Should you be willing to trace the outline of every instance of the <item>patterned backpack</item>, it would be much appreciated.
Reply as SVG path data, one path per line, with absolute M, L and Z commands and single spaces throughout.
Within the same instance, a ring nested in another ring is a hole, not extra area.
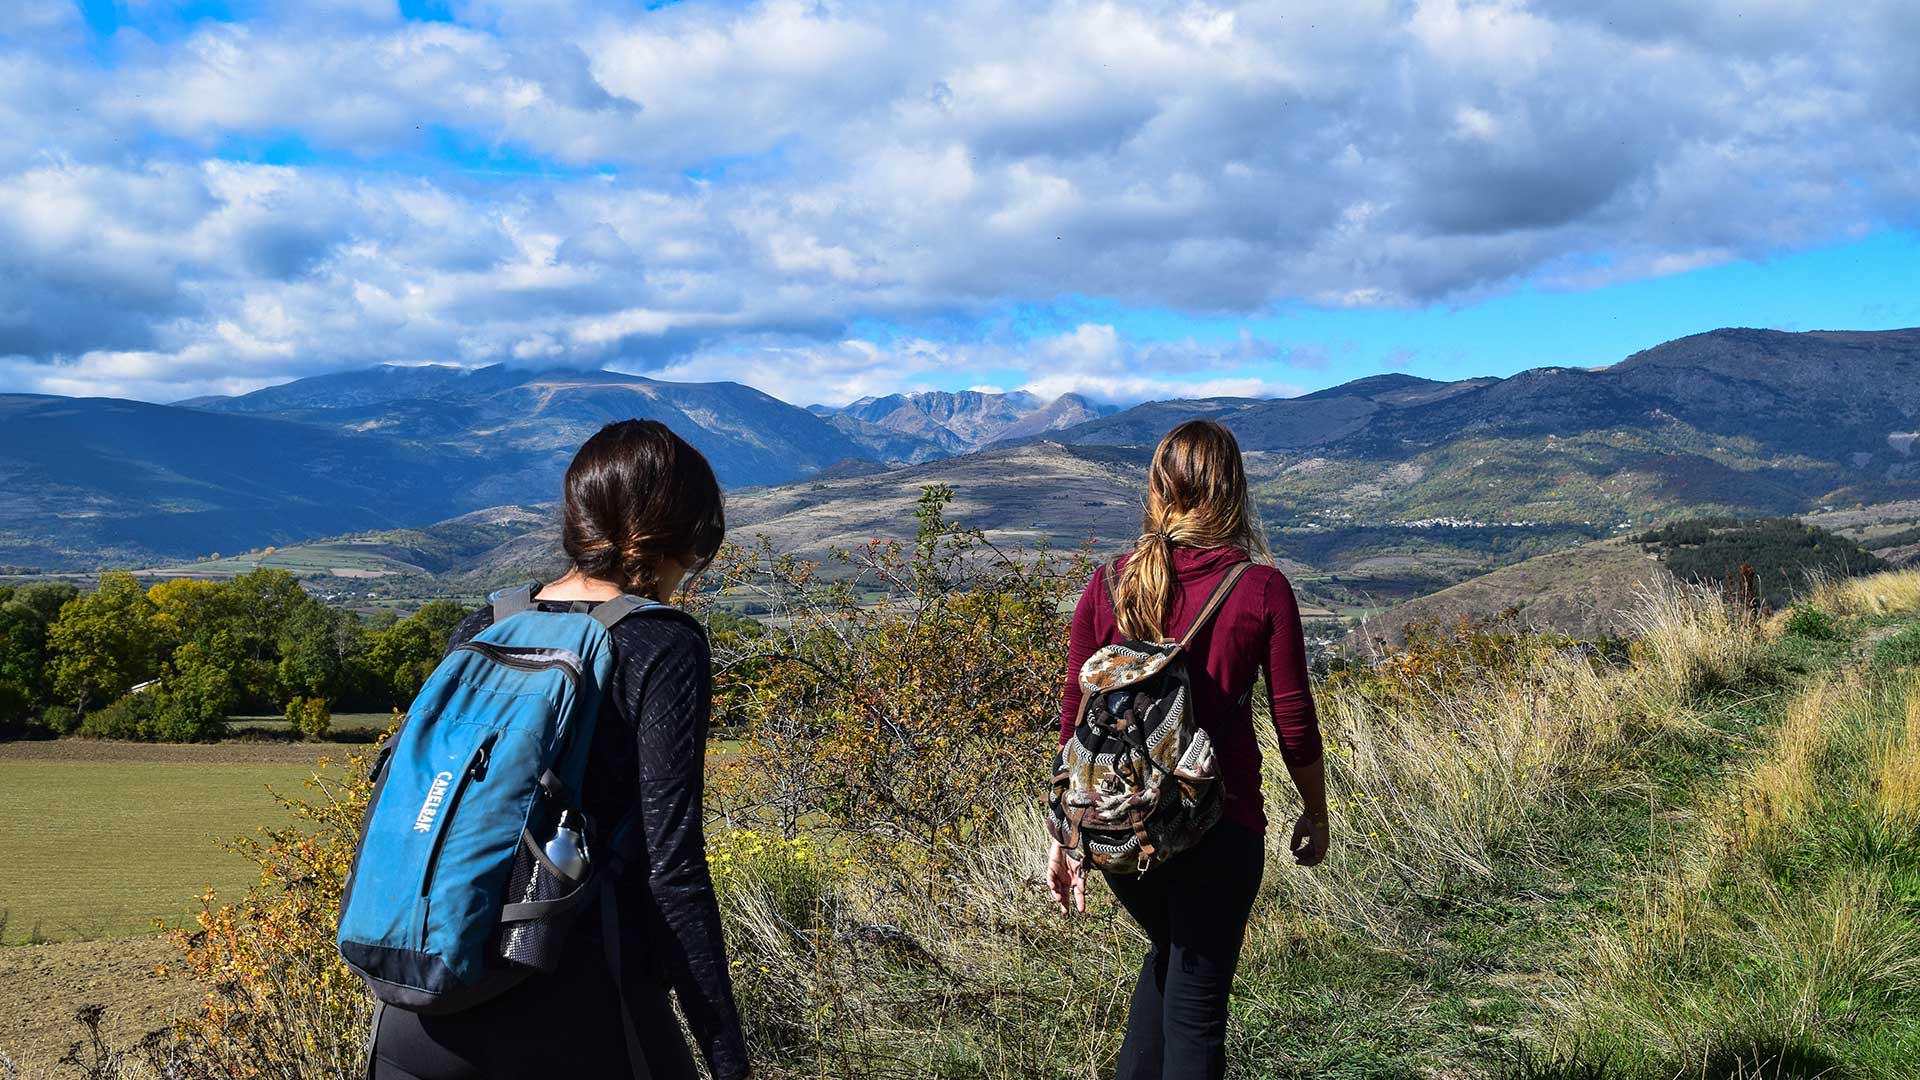
M 1177 642 L 1128 641 L 1099 649 L 1083 664 L 1079 677 L 1083 695 L 1073 734 L 1055 758 L 1049 803 L 1048 831 L 1075 859 L 1112 874 L 1138 874 L 1196 844 L 1222 815 L 1222 796 L 1210 737 L 1193 722 L 1186 648 L 1215 615 L 1250 564 L 1234 565 L 1212 592 L 1185 635 Z M 1106 567 L 1108 595 L 1118 609 L 1114 586 L 1119 564 L 1117 559 Z

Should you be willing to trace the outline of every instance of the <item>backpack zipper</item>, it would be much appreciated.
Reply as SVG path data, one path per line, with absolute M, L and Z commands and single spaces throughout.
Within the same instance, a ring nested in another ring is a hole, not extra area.
M 530 672 L 558 670 L 567 678 L 577 697 L 583 694 L 586 677 L 581 659 L 571 651 L 529 646 L 509 646 L 480 641 L 471 641 L 456 647 L 455 651 L 470 651 L 508 668 Z M 564 757 L 572 732 L 563 714 L 555 739 L 560 754 Z
M 490 734 L 474 752 L 436 816 L 435 832 L 420 886 L 420 936 L 423 943 L 426 937 L 428 898 L 445 837 L 450 827 L 448 823 L 469 783 L 484 777 L 492 748 L 499 734 L 495 732 Z
M 577 693 L 583 689 L 584 672 L 579 658 L 569 651 L 527 646 L 509 646 L 479 641 L 471 641 L 456 647 L 455 651 L 471 651 L 504 666 L 524 671 L 559 670 L 566 676 Z

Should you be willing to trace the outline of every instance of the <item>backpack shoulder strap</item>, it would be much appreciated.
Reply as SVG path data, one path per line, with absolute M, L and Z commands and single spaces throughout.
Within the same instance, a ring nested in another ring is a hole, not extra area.
M 515 615 L 533 608 L 533 596 L 537 586 L 533 582 L 522 585 L 497 591 L 489 595 L 493 616 L 493 621 L 496 625 Z
M 623 594 L 595 606 L 591 614 L 600 625 L 609 631 L 626 617 L 640 611 L 668 606 L 652 599 L 628 594 Z
M 598 898 L 601 908 L 604 957 L 611 977 L 615 983 L 624 1040 L 626 1044 L 632 1080 L 652 1080 L 652 1073 L 634 1020 L 626 989 L 626 975 L 622 959 L 621 924 L 615 885 L 610 881 L 600 885 Z
M 1223 604 L 1239 580 L 1253 564 L 1249 562 L 1241 562 L 1232 567 L 1215 587 L 1192 624 L 1176 645 L 1177 650 L 1183 651 L 1207 624 Z

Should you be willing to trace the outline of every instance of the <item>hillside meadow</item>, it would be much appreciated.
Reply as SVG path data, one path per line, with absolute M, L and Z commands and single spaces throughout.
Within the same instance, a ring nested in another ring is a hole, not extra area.
M 1714 592 L 1663 583 L 1636 596 L 1623 655 L 1488 623 L 1426 628 L 1404 648 L 1327 675 L 1318 686 L 1334 796 L 1334 855 L 1312 872 L 1274 850 L 1238 980 L 1230 1049 L 1234 1076 L 1523 1080 L 1897 1080 L 1920 1048 L 1920 572 L 1831 582 L 1768 621 L 1730 609 Z M 735 551 L 720 572 L 728 587 L 756 589 L 780 619 L 715 634 L 718 707 L 742 738 L 712 772 L 709 836 L 742 1006 L 760 1074 L 773 1077 L 1087 1078 L 1110 1075 L 1141 937 L 1097 885 L 1086 917 L 1067 928 L 1044 900 L 1037 792 L 1058 661 L 1059 601 L 1078 583 L 1074 571 L 977 555 L 980 538 L 945 522 L 936 492 L 920 505 L 919 542 L 853 551 L 852 577 L 886 596 L 876 604 L 770 551 Z M 176 935 L 173 968 L 212 992 L 180 1008 L 172 1028 L 136 1047 L 114 1028 L 66 1076 L 348 1076 L 356 1065 L 366 1006 L 331 954 L 330 923 L 365 788 L 364 753 L 325 771 L 285 806 L 286 823 L 245 845 L 258 883 L 213 899 Z M 1284 822 L 1296 811 L 1284 778 L 1269 772 L 1269 816 Z M 939 785 L 917 784 L 930 754 L 949 768 Z

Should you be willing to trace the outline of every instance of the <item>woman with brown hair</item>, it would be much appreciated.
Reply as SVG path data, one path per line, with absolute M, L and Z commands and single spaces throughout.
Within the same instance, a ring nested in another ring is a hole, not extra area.
M 656 1080 L 691 1080 L 699 1075 L 666 995 L 671 988 L 715 1080 L 741 1080 L 749 1071 L 702 834 L 703 778 L 711 693 L 710 650 L 701 624 L 682 611 L 655 608 L 612 626 L 616 673 L 603 693 L 581 797 L 587 821 L 638 821 L 638 837 L 623 872 L 603 887 L 618 892 L 617 950 L 607 950 L 597 918 L 582 919 L 567 938 L 558 972 L 535 976 L 467 1011 L 425 1016 L 392 1006 L 383 1009 L 373 1043 L 372 1076 L 396 1080 L 547 1076 L 650 1076 Z M 626 593 L 664 602 L 715 555 L 725 530 L 720 487 L 701 453 L 656 421 L 626 420 L 605 426 L 581 447 L 565 475 L 561 544 L 571 566 L 560 578 L 521 597 L 546 611 L 589 611 Z M 484 606 L 455 629 L 449 647 L 469 641 L 493 623 L 493 609 Z
M 1114 894 L 1152 942 L 1136 983 L 1118 1066 L 1118 1080 L 1216 1080 L 1224 1075 L 1229 994 L 1247 923 L 1264 873 L 1266 820 L 1261 795 L 1261 757 L 1252 722 L 1251 692 L 1263 673 L 1281 753 L 1305 806 L 1291 833 L 1290 848 L 1299 866 L 1317 866 L 1330 843 L 1320 740 L 1310 689 L 1299 611 L 1288 579 L 1274 567 L 1250 501 L 1242 457 L 1231 431 L 1212 421 L 1190 421 L 1164 436 L 1152 458 L 1142 534 L 1130 555 L 1096 571 L 1073 615 L 1061 724 L 1061 745 L 1073 738 L 1081 707 L 1081 666 L 1101 647 L 1125 641 L 1171 642 L 1185 635 L 1231 570 L 1253 560 L 1187 646 L 1193 723 L 1212 740 L 1224 801 L 1221 818 L 1191 847 L 1137 875 L 1106 874 Z M 1084 863 L 1056 840 L 1050 857 L 1049 888 L 1062 911 L 1085 909 Z

